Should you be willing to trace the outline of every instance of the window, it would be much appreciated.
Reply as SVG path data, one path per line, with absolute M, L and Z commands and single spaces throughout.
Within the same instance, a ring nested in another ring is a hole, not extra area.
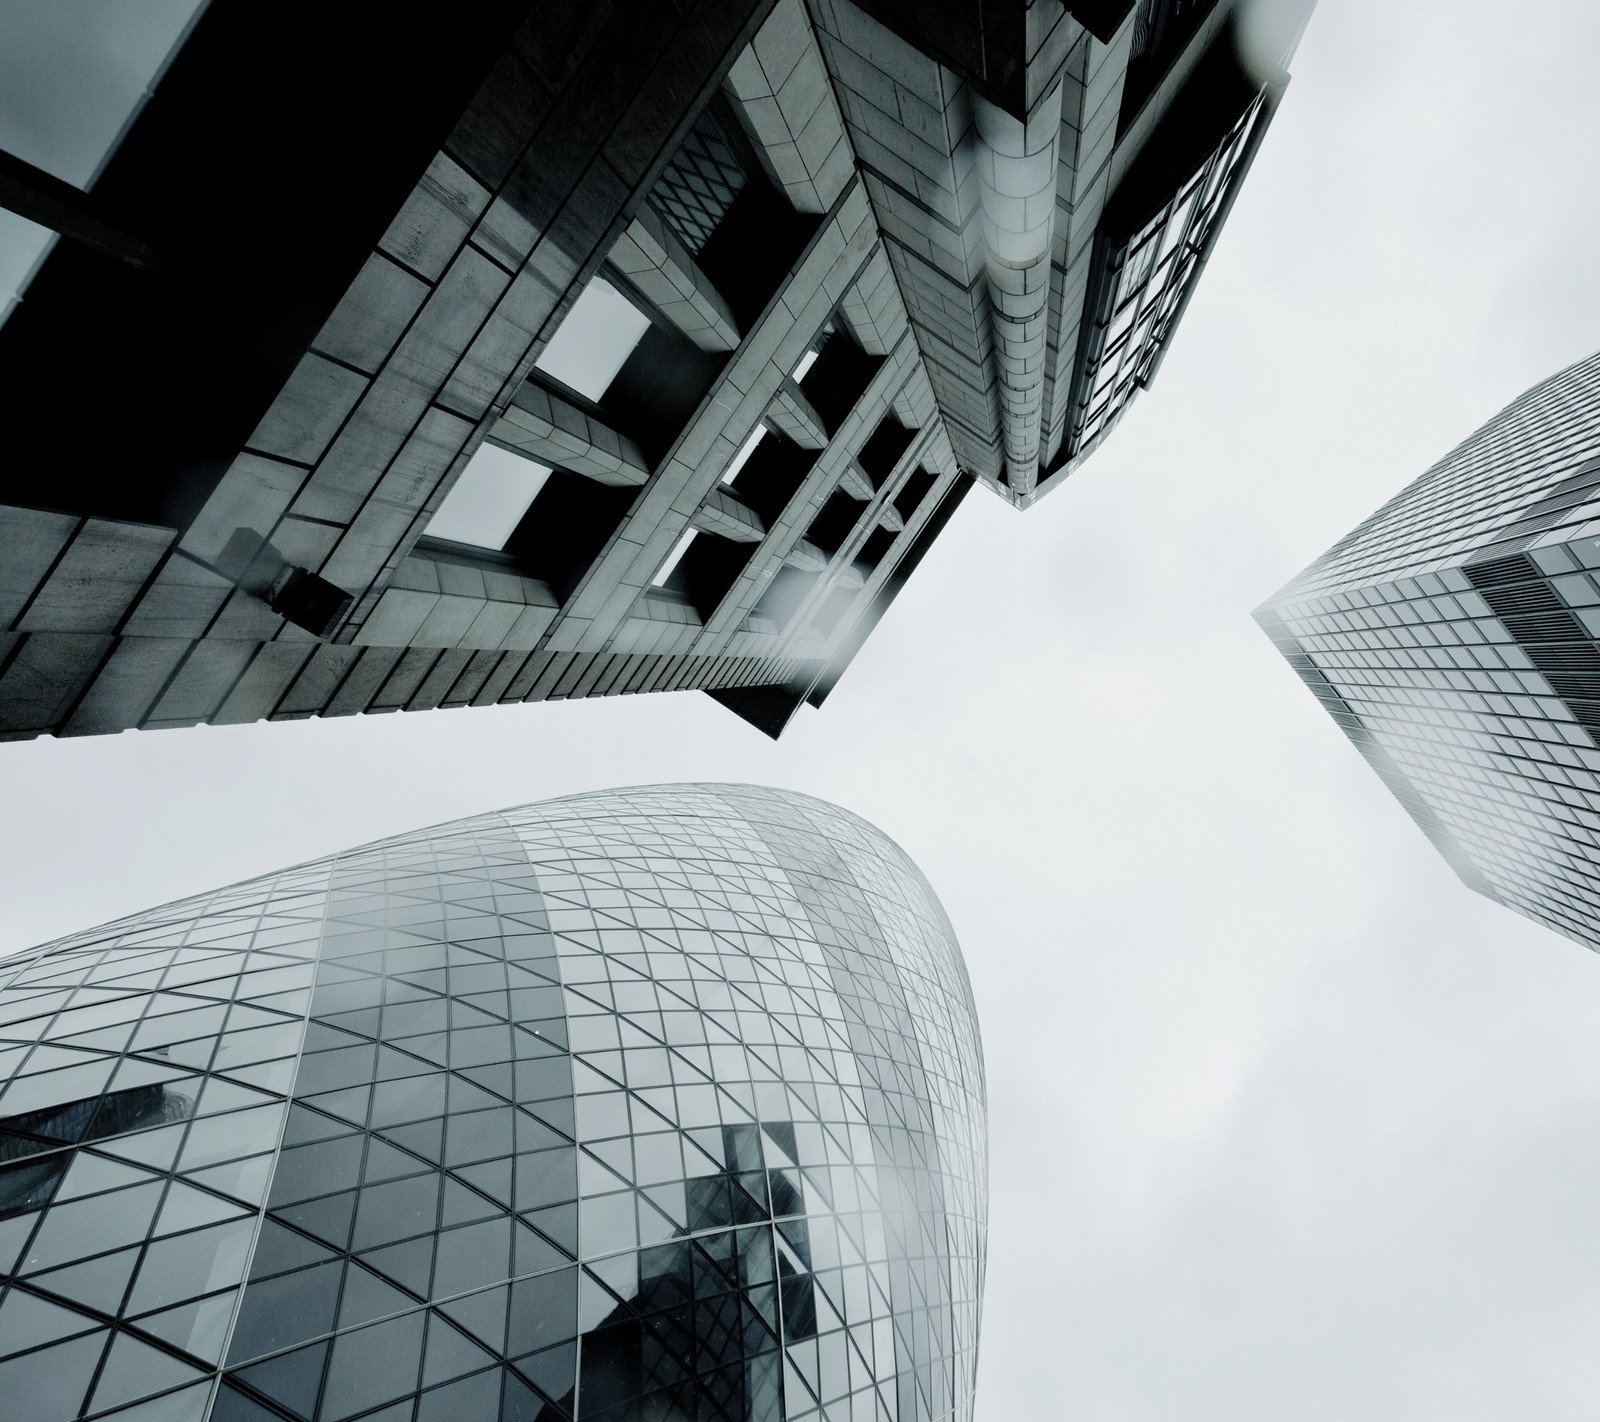
M 55 2 L 49 5 L 6 6 L 0 12 L 0 88 L 8 97 L 0 118 L 0 149 L 80 188 L 88 191 L 157 83 L 201 6 L 198 0 L 175 0 L 139 6 Z M 55 239 L 52 232 L 10 212 L 0 210 L 0 324 L 22 294 Z
M 731 485 L 734 481 L 767 432 L 766 427 L 759 422 L 740 448 L 719 482 L 724 485 Z
M 652 579 L 650 584 L 656 588 L 666 585 L 682 559 L 685 553 L 697 535 L 697 531 L 691 528 L 677 542 Z
M 495 550 L 502 549 L 551 474 L 551 468 L 487 443 L 475 453 L 427 526 L 426 535 Z
M 597 277 L 589 283 L 536 362 L 536 367 L 590 400 L 599 401 L 650 326 L 648 318 L 605 279 Z
M 837 320 L 830 320 L 812 343 L 811 349 L 798 365 L 794 377 L 831 437 L 838 429 L 867 388 L 883 361 L 881 357 L 871 356 L 860 347 Z

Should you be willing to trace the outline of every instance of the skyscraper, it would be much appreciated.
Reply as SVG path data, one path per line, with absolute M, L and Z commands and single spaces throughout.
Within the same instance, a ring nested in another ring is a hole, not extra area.
M 844 811 L 793 793 L 723 785 L 646 788 L 573 797 L 411 833 L 71 936 L 0 965 L 0 1404 L 27 1422 L 106 1417 L 123 1422 L 440 1422 L 444 1420 L 970 1418 L 985 1240 L 984 1086 L 977 1028 L 960 952 L 936 898 L 906 857 L 880 833 Z
M 402 26 L 384 6 L 335 26 L 308 0 L 240 1 L 121 46 L 114 72 L 144 68 L 97 128 L 58 36 L 34 66 L 70 111 L 13 134 L 0 114 L 0 236 L 23 273 L 0 333 L 8 477 L 0 502 L 0 739 L 698 688 L 774 735 L 804 703 L 819 705 L 975 481 L 1023 508 L 1085 459 L 1153 377 L 1278 102 L 1311 0 L 1007 0 L 929 6 L 894 0 L 559 0 L 423 6 Z M 59 153 L 53 139 L 82 132 L 83 151 Z
M 1257 609 L 1256 617 L 1308 686 L 1469 887 L 1578 941 L 1600 948 L 1600 568 L 1600 356 L 1593 356 L 1531 388 Z

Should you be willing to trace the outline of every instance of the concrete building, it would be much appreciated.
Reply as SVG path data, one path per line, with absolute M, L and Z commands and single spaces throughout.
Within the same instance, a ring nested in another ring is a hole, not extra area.
M 0 962 L 0 1393 L 8 1418 L 132 1422 L 829 1422 L 837 1418 L 971 1419 L 987 1226 L 982 1052 L 961 953 L 934 894 L 896 845 L 852 815 L 798 794 L 723 785 L 658 787 L 572 797 L 410 833 L 103 926 Z
M 1581 943 L 1600 948 L 1600 441 L 1600 356 L 1592 356 L 1532 388 L 1321 557 L 1257 611 L 1256 618 L 1332 717 L 1469 887 Z
M 1155 372 L 1278 100 L 1310 0 L 948 0 L 730 0 L 499 2 L 337 28 L 305 0 L 217 0 L 160 43 L 122 46 L 144 78 L 85 150 L 63 158 L 38 137 L 0 132 L 0 238 L 23 243 L 0 345 L 8 475 L 0 497 L 0 736 L 64 735 L 696 688 L 775 735 L 803 703 L 819 704 L 975 481 L 1023 508 L 1085 459 Z M 44 89 L 78 104 L 81 87 L 55 75 Z

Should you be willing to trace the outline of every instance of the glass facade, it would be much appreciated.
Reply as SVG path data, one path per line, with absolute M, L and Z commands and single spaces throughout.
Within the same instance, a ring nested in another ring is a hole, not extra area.
M 1107 251 L 1106 300 L 1090 334 L 1081 388 L 1084 392 L 1072 424 L 1071 449 L 1074 454 L 1086 452 L 1110 431 L 1139 390 L 1148 386 L 1199 273 L 1204 255 L 1219 229 L 1237 179 L 1242 178 L 1253 132 L 1264 123 L 1269 112 L 1264 94 L 1251 103 L 1214 152 L 1126 243 Z
M 1600 355 L 1580 362 L 1526 393 L 1276 594 L 1255 616 L 1298 672 L 1470 887 L 1578 941 L 1600 948 L 1600 578 Z
M 933 1419 L 970 1417 L 984 1257 L 986 1183 L 982 1057 L 966 974 L 949 923 L 917 869 L 882 834 L 845 812 L 799 795 L 739 786 L 683 786 L 584 795 L 408 834 L 66 938 L 0 964 L 0 1409 L 35 1422 L 114 1415 L 121 1422 L 435 1422 L 444 1419 Z

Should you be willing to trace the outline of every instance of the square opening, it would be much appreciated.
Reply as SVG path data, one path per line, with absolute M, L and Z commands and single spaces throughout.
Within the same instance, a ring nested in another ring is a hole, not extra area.
M 858 461 L 876 488 L 882 488 L 913 439 L 913 431 L 906 429 L 894 415 L 886 415 L 859 452 Z
M 425 536 L 497 551 L 502 550 L 552 473 L 550 467 L 486 443 L 478 449 L 428 523 Z
M 937 476 L 919 467 L 911 471 L 892 503 L 903 520 L 909 523 L 928 496 L 937 481 Z
M 862 395 L 883 362 L 883 358 L 870 355 L 857 344 L 837 318 L 832 318 L 824 327 L 810 348 L 815 358 L 797 365 L 794 378 L 821 419 L 830 438 L 836 432 Z
M 767 429 L 745 460 L 728 487 L 770 527 L 779 519 L 801 487 L 815 462 L 818 452 L 804 448 L 779 432 Z
M 708 532 L 697 532 L 681 540 L 657 577 L 657 585 L 687 601 L 703 622 L 711 618 L 751 559 L 758 545 L 734 541 Z
M 838 552 L 857 525 L 867 505 L 841 491 L 834 491 L 807 529 L 806 539 L 830 557 Z
M 551 472 L 504 547 L 522 572 L 549 583 L 559 600 L 565 602 L 620 525 L 639 492 L 637 488 L 609 486 L 559 468 Z
M 895 542 L 896 534 L 888 529 L 879 526 L 866 538 L 853 561 L 853 566 L 864 577 L 868 576 L 878 567 Z
M 537 360 L 534 367 L 592 401 L 599 401 L 652 325 L 648 317 L 603 277 L 595 277 L 581 294 Z

